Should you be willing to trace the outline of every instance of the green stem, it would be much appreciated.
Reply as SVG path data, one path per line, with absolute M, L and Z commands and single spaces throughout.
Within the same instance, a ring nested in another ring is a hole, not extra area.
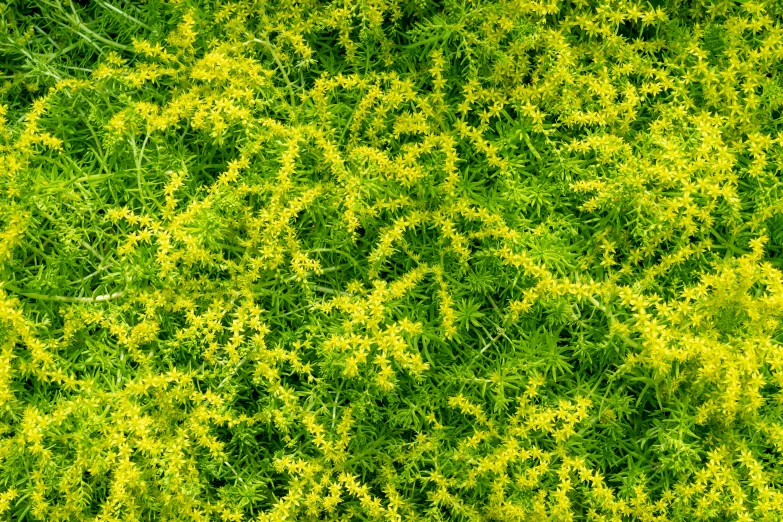
M 265 46 L 270 53 L 280 71 L 283 76 L 288 88 L 290 98 L 291 110 L 292 114 L 296 114 L 294 109 L 296 105 L 295 98 L 294 88 L 272 44 L 268 39 L 263 39 L 253 38 L 250 42 L 260 43 Z
M 7 282 L 2 284 L 2 288 L 9 290 L 15 293 L 31 299 L 50 301 L 74 303 L 94 303 L 112 300 L 120 298 L 125 295 L 125 291 L 121 291 L 92 297 L 82 297 L 56 296 L 47 295 L 19 288 Z

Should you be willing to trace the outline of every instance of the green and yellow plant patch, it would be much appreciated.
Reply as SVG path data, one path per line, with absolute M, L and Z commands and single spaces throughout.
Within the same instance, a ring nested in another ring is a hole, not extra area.
M 7 0 L 0 4 L 0 521 L 596 521 L 782 521 L 783 507 L 783 4 L 777 0 L 145 0 Z

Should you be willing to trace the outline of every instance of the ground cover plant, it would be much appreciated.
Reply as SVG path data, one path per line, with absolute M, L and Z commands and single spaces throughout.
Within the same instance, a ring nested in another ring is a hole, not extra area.
M 129 1 L 22 0 L 0 3 L 0 521 L 289 521 L 325 520 L 780 521 L 783 517 L 783 190 L 779 168 L 783 157 L 783 4 L 775 0 L 405 0 Z

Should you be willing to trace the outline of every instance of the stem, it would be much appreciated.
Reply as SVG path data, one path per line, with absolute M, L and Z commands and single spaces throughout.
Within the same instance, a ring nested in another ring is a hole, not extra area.
M 91 245 L 85 241 L 84 240 L 80 240 L 80 244 L 87 249 L 92 253 L 102 262 L 104 261 L 104 257 Z
M 129 15 L 120 9 L 112 5 L 106 3 L 102 1 L 98 0 L 96 3 L 107 9 L 111 10 L 117 13 L 140 26 L 149 31 L 154 31 L 151 27 L 137 19 Z
M 344 257 L 348 258 L 351 263 L 357 268 L 359 268 L 358 262 L 349 254 L 341 250 L 332 248 L 316 248 L 305 251 L 306 253 L 310 253 L 329 252 L 344 256 Z
M 63 17 L 97 40 L 105 44 L 123 51 L 130 51 L 129 47 L 115 42 L 106 38 L 105 38 L 94 32 L 80 19 L 72 1 L 69 2 L 73 15 L 72 17 L 63 11 Z M 78 34 L 82 35 L 77 31 Z
M 338 295 L 351 297 L 354 295 L 349 293 L 318 285 L 313 285 L 312 288 L 321 292 L 329 294 L 336 294 Z
M 76 303 L 94 303 L 112 300 L 120 298 L 125 295 L 125 291 L 121 291 L 110 294 L 99 295 L 94 297 L 80 297 L 58 296 L 52 296 L 29 291 L 25 289 L 21 289 L 12 284 L 5 282 L 2 287 L 22 296 L 33 299 L 50 301 Z
M 295 114 L 294 107 L 296 106 L 294 88 L 282 64 L 271 43 L 268 39 L 263 39 L 253 38 L 250 42 L 260 43 L 265 46 L 272 56 L 284 78 L 288 88 L 292 113 Z
M 141 165 L 143 161 L 143 156 L 146 145 L 149 138 L 149 134 L 147 134 L 141 148 L 140 154 L 137 154 L 137 150 L 135 141 L 135 137 L 129 141 L 132 147 L 137 174 L 137 181 L 140 199 L 143 207 L 147 215 L 152 215 L 144 197 L 143 180 Z

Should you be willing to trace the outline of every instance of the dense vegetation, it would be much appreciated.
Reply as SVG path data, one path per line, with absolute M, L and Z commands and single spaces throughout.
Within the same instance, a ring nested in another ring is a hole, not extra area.
M 280 0 L 227 2 L 214 0 L 14 0 L 0 4 L 0 521 L 100 521 L 469 520 L 720 521 L 783 520 L 783 139 L 783 4 L 777 0 Z

